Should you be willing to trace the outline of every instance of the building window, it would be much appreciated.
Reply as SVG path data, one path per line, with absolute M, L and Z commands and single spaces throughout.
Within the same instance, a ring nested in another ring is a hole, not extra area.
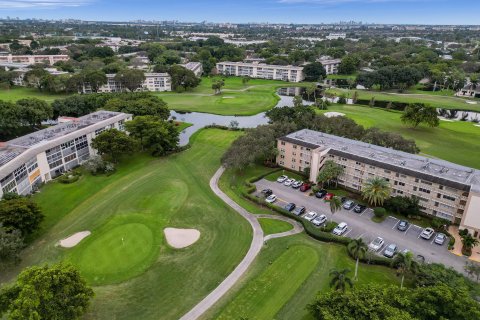
M 283 141 L 281 141 L 281 145 L 285 145 L 285 142 Z
M 297 149 L 297 145 L 293 145 L 293 149 Z
M 361 165 L 361 163 L 357 161 L 356 160 L 356 165 Z
M 450 196 L 444 195 L 443 194 L 443 198 L 451 201 L 455 201 L 457 199 L 455 198 Z
M 419 188 L 419 191 L 429 194 L 430 194 L 431 191 L 427 189 L 421 188 Z
M 392 172 L 389 170 L 384 170 L 384 172 L 389 174 L 390 173 Z

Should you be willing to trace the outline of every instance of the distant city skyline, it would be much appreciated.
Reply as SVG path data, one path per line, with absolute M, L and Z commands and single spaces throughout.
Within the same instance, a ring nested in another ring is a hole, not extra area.
M 205 21 L 216 22 L 245 23 L 249 22 L 290 23 L 299 23 L 312 24 L 354 20 L 366 23 L 412 24 L 429 24 L 476 25 L 480 24 L 478 16 L 480 9 L 480 2 L 461 0 L 454 1 L 450 0 L 244 0 L 240 1 L 232 0 L 203 0 L 161 1 L 140 0 L 136 1 L 116 0 L 0 0 L 0 17 L 51 19 L 73 19 L 107 21 L 160 20 L 173 20 L 195 22 Z

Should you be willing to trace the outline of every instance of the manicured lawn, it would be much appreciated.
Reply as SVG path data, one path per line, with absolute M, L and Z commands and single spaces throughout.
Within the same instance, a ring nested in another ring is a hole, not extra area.
M 337 74 L 329 74 L 331 75 L 327 75 L 327 79 L 351 79 L 355 80 L 357 76 L 356 74 L 345 75 Z
M 222 115 L 253 115 L 270 109 L 276 105 L 279 99 L 275 93 L 277 88 L 291 86 L 304 86 L 309 83 L 291 83 L 273 80 L 251 79 L 248 83 L 244 85 L 239 77 L 227 77 L 221 94 L 215 95 L 211 88 L 212 82 L 221 77 L 204 77 L 199 86 L 191 91 L 180 93 L 171 92 L 157 93 L 154 94 L 166 100 L 171 110 L 212 113 Z
M 180 131 L 180 132 L 189 127 L 193 125 L 192 123 L 184 122 L 178 122 L 180 124 L 177 127 L 178 131 Z
M 361 90 L 349 90 L 337 88 L 326 90 L 329 92 L 339 94 L 345 93 L 350 97 L 352 96 L 354 91 L 357 91 L 358 95 L 358 99 L 365 99 L 370 100 L 373 96 L 378 101 L 404 102 L 407 103 L 425 103 L 438 108 L 455 109 L 463 110 L 480 111 L 480 100 L 476 99 L 477 104 L 467 104 L 467 99 L 458 97 L 438 95 L 434 95 L 427 93 L 422 93 L 404 94 L 396 93 L 380 92 Z
M 335 111 L 343 113 L 365 127 L 370 127 L 374 126 L 386 131 L 399 133 L 406 138 L 415 140 L 421 151 L 421 154 L 439 158 L 463 165 L 480 169 L 480 148 L 475 147 L 478 143 L 480 135 L 480 127 L 476 127 L 474 123 L 457 121 L 457 122 L 440 121 L 440 126 L 436 128 L 430 128 L 422 125 L 414 129 L 403 124 L 400 119 L 402 112 L 398 111 L 354 105 L 339 105 L 335 104 L 330 106 L 328 111 Z
M 66 97 L 69 94 L 53 94 L 40 92 L 38 89 L 34 88 L 19 87 L 15 87 L 8 90 L 0 90 L 0 100 L 11 101 L 16 101 L 20 99 L 27 98 L 37 98 L 48 102 L 52 102 L 53 100 Z
M 265 218 L 261 218 L 260 217 L 259 222 L 263 230 L 265 235 L 280 233 L 288 231 L 294 228 L 293 227 L 290 223 L 284 221 L 273 219 Z
M 163 158 L 154 158 L 144 155 L 131 156 L 121 162 L 116 173 L 108 177 L 83 175 L 78 182 L 66 185 L 55 182 L 49 183 L 34 197 L 47 217 L 38 239 L 24 251 L 22 264 L 13 272 L 0 275 L 2 282 L 8 281 L 22 269 L 27 266 L 65 260 L 72 262 L 78 267 L 89 283 L 94 284 L 95 295 L 91 309 L 85 319 L 178 319 L 211 291 L 229 274 L 245 255 L 251 242 L 252 232 L 248 223 L 215 195 L 209 188 L 209 180 L 220 164 L 220 157 L 239 133 L 214 129 L 199 131 L 191 140 L 192 147 L 186 151 Z M 187 248 L 176 250 L 166 245 L 163 234 L 164 227 L 194 228 L 202 232 L 199 241 Z M 64 249 L 56 246 L 57 241 L 82 230 L 88 230 L 93 233 L 74 248 Z

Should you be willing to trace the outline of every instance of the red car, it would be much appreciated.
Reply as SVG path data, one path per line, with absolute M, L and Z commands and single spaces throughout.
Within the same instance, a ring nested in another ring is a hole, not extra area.
M 332 199 L 335 195 L 332 193 L 327 193 L 324 198 L 324 200 L 328 200 L 327 201 Z
M 310 189 L 311 187 L 312 186 L 308 183 L 305 183 L 301 185 L 300 190 L 302 192 L 304 192 Z

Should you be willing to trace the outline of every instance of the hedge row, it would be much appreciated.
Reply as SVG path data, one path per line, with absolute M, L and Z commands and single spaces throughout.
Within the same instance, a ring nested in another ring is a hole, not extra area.
M 408 104 L 409 103 L 397 102 L 391 102 L 391 109 L 403 111 Z M 374 107 L 383 108 L 387 108 L 388 104 L 389 106 L 390 101 L 380 100 L 375 100 L 374 103 Z M 363 99 L 360 99 L 356 100 L 355 104 L 370 106 L 371 100 Z

